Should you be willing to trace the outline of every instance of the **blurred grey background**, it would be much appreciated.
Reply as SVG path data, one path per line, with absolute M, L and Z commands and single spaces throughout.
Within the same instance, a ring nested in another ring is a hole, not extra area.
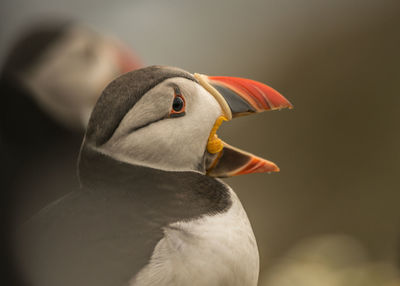
M 238 1 L 191 1 L 25 0 L 2 0 L 0 4 L 0 64 L 4 62 L 6 51 L 19 34 L 31 23 L 44 18 L 74 19 L 114 35 L 130 45 L 146 64 L 159 64 L 177 66 L 192 72 L 208 74 L 246 77 L 264 82 L 278 90 L 294 104 L 295 110 L 267 113 L 243 118 L 224 124 L 219 133 L 220 137 L 231 144 L 276 162 L 282 170 L 279 174 L 254 174 L 225 180 L 239 195 L 252 223 L 258 243 L 261 257 L 260 285 L 278 285 L 268 282 L 269 272 L 293 248 L 308 238 L 333 235 L 345 235 L 361 244 L 370 262 L 385 262 L 397 269 L 400 261 L 400 86 L 400 0 L 346 0 L 326 1 L 310 0 Z

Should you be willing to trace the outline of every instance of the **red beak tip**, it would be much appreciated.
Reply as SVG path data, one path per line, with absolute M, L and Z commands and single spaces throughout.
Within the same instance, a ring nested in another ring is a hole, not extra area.
M 273 162 L 271 166 L 271 162 L 268 167 L 266 166 L 264 167 L 266 167 L 263 171 L 262 169 L 258 170 L 261 172 L 265 172 L 269 174 L 271 174 L 273 172 L 279 172 L 280 170 L 280 168 L 275 164 Z
M 280 168 L 276 165 L 275 165 L 271 168 L 273 169 L 271 169 L 266 173 L 271 174 L 273 172 L 280 172 Z

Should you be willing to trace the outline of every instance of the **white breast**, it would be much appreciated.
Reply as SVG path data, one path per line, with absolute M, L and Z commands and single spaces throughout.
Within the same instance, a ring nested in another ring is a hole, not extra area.
M 232 205 L 228 211 L 221 214 L 208 215 L 193 221 L 174 223 L 164 229 L 164 238 L 159 241 L 154 251 L 149 264 L 131 281 L 130 286 L 167 285 L 196 285 L 200 286 L 225 285 L 257 285 L 259 270 L 259 256 L 255 238 L 246 214 L 239 200 L 234 192 L 230 190 Z

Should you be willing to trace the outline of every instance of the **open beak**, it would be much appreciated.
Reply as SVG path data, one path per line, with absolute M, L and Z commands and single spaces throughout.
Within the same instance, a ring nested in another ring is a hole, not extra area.
M 292 104 L 278 92 L 269 86 L 253 80 L 233 77 L 213 76 L 209 76 L 198 74 L 193 74 L 199 82 L 207 91 L 211 93 L 220 105 L 222 110 L 222 115 L 216 121 L 208 139 L 207 148 L 208 153 L 213 156 L 207 167 L 207 175 L 215 177 L 228 177 L 242 174 L 268 172 L 279 172 L 278 166 L 272 162 L 256 156 L 229 145 L 217 137 L 216 132 L 223 121 L 228 121 L 233 118 L 260 112 L 285 108 L 293 108 Z

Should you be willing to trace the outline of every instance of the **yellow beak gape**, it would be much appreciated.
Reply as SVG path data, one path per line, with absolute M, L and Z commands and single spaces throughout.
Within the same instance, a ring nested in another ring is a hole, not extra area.
M 221 116 L 219 117 L 218 117 L 211 131 L 210 135 L 208 139 L 207 146 L 207 151 L 212 154 L 215 154 L 220 152 L 223 148 L 223 141 L 220 139 L 218 137 L 216 133 L 218 129 L 221 125 L 223 121 L 228 121 L 228 120 L 225 116 Z

